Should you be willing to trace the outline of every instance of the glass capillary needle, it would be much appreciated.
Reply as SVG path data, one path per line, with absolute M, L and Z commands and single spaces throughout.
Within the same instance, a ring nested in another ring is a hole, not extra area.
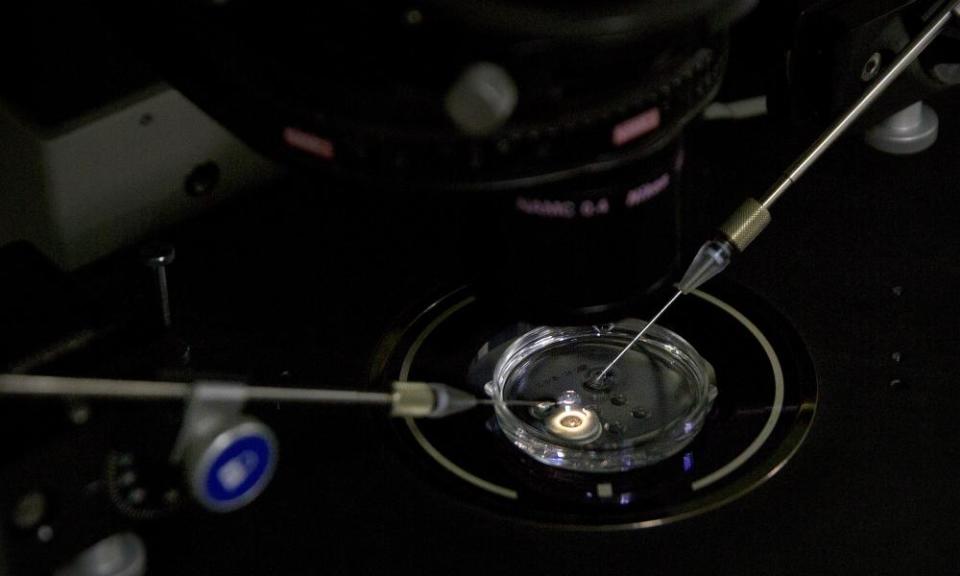
M 601 372 L 596 378 L 598 382 L 602 380 L 607 373 L 622 357 L 628 350 L 634 346 L 647 331 L 667 310 L 683 293 L 680 289 L 661 309 L 638 333 L 631 341 Z
M 815 142 L 795 160 L 793 164 L 780 176 L 761 201 L 749 197 L 720 227 L 720 238 L 711 240 L 703 244 L 677 286 L 678 291 L 656 315 L 604 369 L 595 379 L 598 383 L 607 373 L 682 294 L 688 294 L 725 269 L 734 255 L 740 253 L 764 230 L 771 220 L 769 209 L 832 145 L 923 51 L 939 34 L 954 16 L 960 17 L 960 0 L 950 0 L 926 24 L 919 34 L 901 51 L 885 71 L 876 78 L 859 98 L 817 138 Z

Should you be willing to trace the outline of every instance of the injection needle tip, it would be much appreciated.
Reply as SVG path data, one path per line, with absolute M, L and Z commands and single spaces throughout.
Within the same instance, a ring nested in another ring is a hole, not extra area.
M 667 310 L 684 292 L 678 290 L 674 295 L 660 310 L 637 334 L 619 353 L 599 374 L 596 378 L 596 383 L 600 384 L 602 380 L 613 366 L 636 344 L 652 325 L 656 323 Z

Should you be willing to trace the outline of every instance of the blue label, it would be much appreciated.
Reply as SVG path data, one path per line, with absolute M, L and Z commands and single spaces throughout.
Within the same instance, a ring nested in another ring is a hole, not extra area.
M 212 500 L 221 503 L 226 503 L 242 497 L 257 485 L 268 469 L 272 456 L 270 445 L 266 439 L 260 436 L 246 436 L 238 439 L 219 454 L 209 469 L 205 484 L 208 497 Z

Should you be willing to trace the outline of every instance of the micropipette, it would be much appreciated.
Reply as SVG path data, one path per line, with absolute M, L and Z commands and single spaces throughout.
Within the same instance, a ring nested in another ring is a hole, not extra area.
M 249 386 L 237 383 L 202 383 L 208 388 L 215 387 L 224 399 L 236 401 L 283 401 L 305 403 L 387 405 L 391 407 L 390 415 L 395 417 L 440 418 L 468 410 L 477 406 L 493 404 L 494 400 L 478 398 L 465 391 L 438 383 L 412 382 L 394 382 L 390 392 L 279 387 Z M 129 400 L 186 400 L 191 396 L 193 386 L 188 383 L 132 380 L 123 380 L 11 374 L 0 374 L 0 396 L 29 396 L 78 397 Z M 507 405 L 534 406 L 543 403 L 538 401 L 509 400 L 502 402 Z
M 728 266 L 734 255 L 743 252 L 759 235 L 771 221 L 769 209 L 864 112 L 919 55 L 944 28 L 950 20 L 952 15 L 960 16 L 960 0 L 953 0 L 932 17 L 922 30 L 894 60 L 886 70 L 878 76 L 859 99 L 827 129 L 820 136 L 780 177 L 769 190 L 761 202 L 750 197 L 719 227 L 720 237 L 708 241 L 702 245 L 676 287 L 677 291 L 653 318 L 609 364 L 596 377 L 599 382 L 619 360 L 672 305 L 681 295 L 690 293 L 721 272 Z

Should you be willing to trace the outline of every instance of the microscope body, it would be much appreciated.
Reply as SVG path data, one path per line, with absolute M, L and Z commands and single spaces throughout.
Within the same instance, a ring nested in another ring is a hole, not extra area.
M 261 152 L 313 173 L 322 193 L 387 202 L 399 217 L 414 222 L 430 212 L 438 242 L 458 244 L 461 262 L 439 262 L 528 320 L 552 323 L 610 320 L 676 282 L 684 223 L 679 183 L 684 161 L 683 130 L 718 94 L 728 64 L 730 28 L 753 10 L 760 23 L 740 26 L 753 44 L 747 59 L 763 68 L 770 111 L 802 127 L 818 129 L 862 91 L 873 54 L 882 54 L 881 65 L 906 42 L 931 7 L 929 2 L 808 2 L 786 6 L 742 0 L 699 2 L 603 2 L 589 7 L 501 1 L 485 7 L 437 2 L 386 9 L 364 1 L 347 5 L 301 6 L 294 2 L 267 5 L 239 0 L 231 2 L 165 2 L 150 25 L 138 27 L 135 42 L 173 83 L 211 115 Z M 866 127 L 950 82 L 952 67 L 919 63 L 863 123 Z M 130 16 L 127 8 L 115 6 L 119 18 Z M 163 42 L 175 30 L 178 43 Z

